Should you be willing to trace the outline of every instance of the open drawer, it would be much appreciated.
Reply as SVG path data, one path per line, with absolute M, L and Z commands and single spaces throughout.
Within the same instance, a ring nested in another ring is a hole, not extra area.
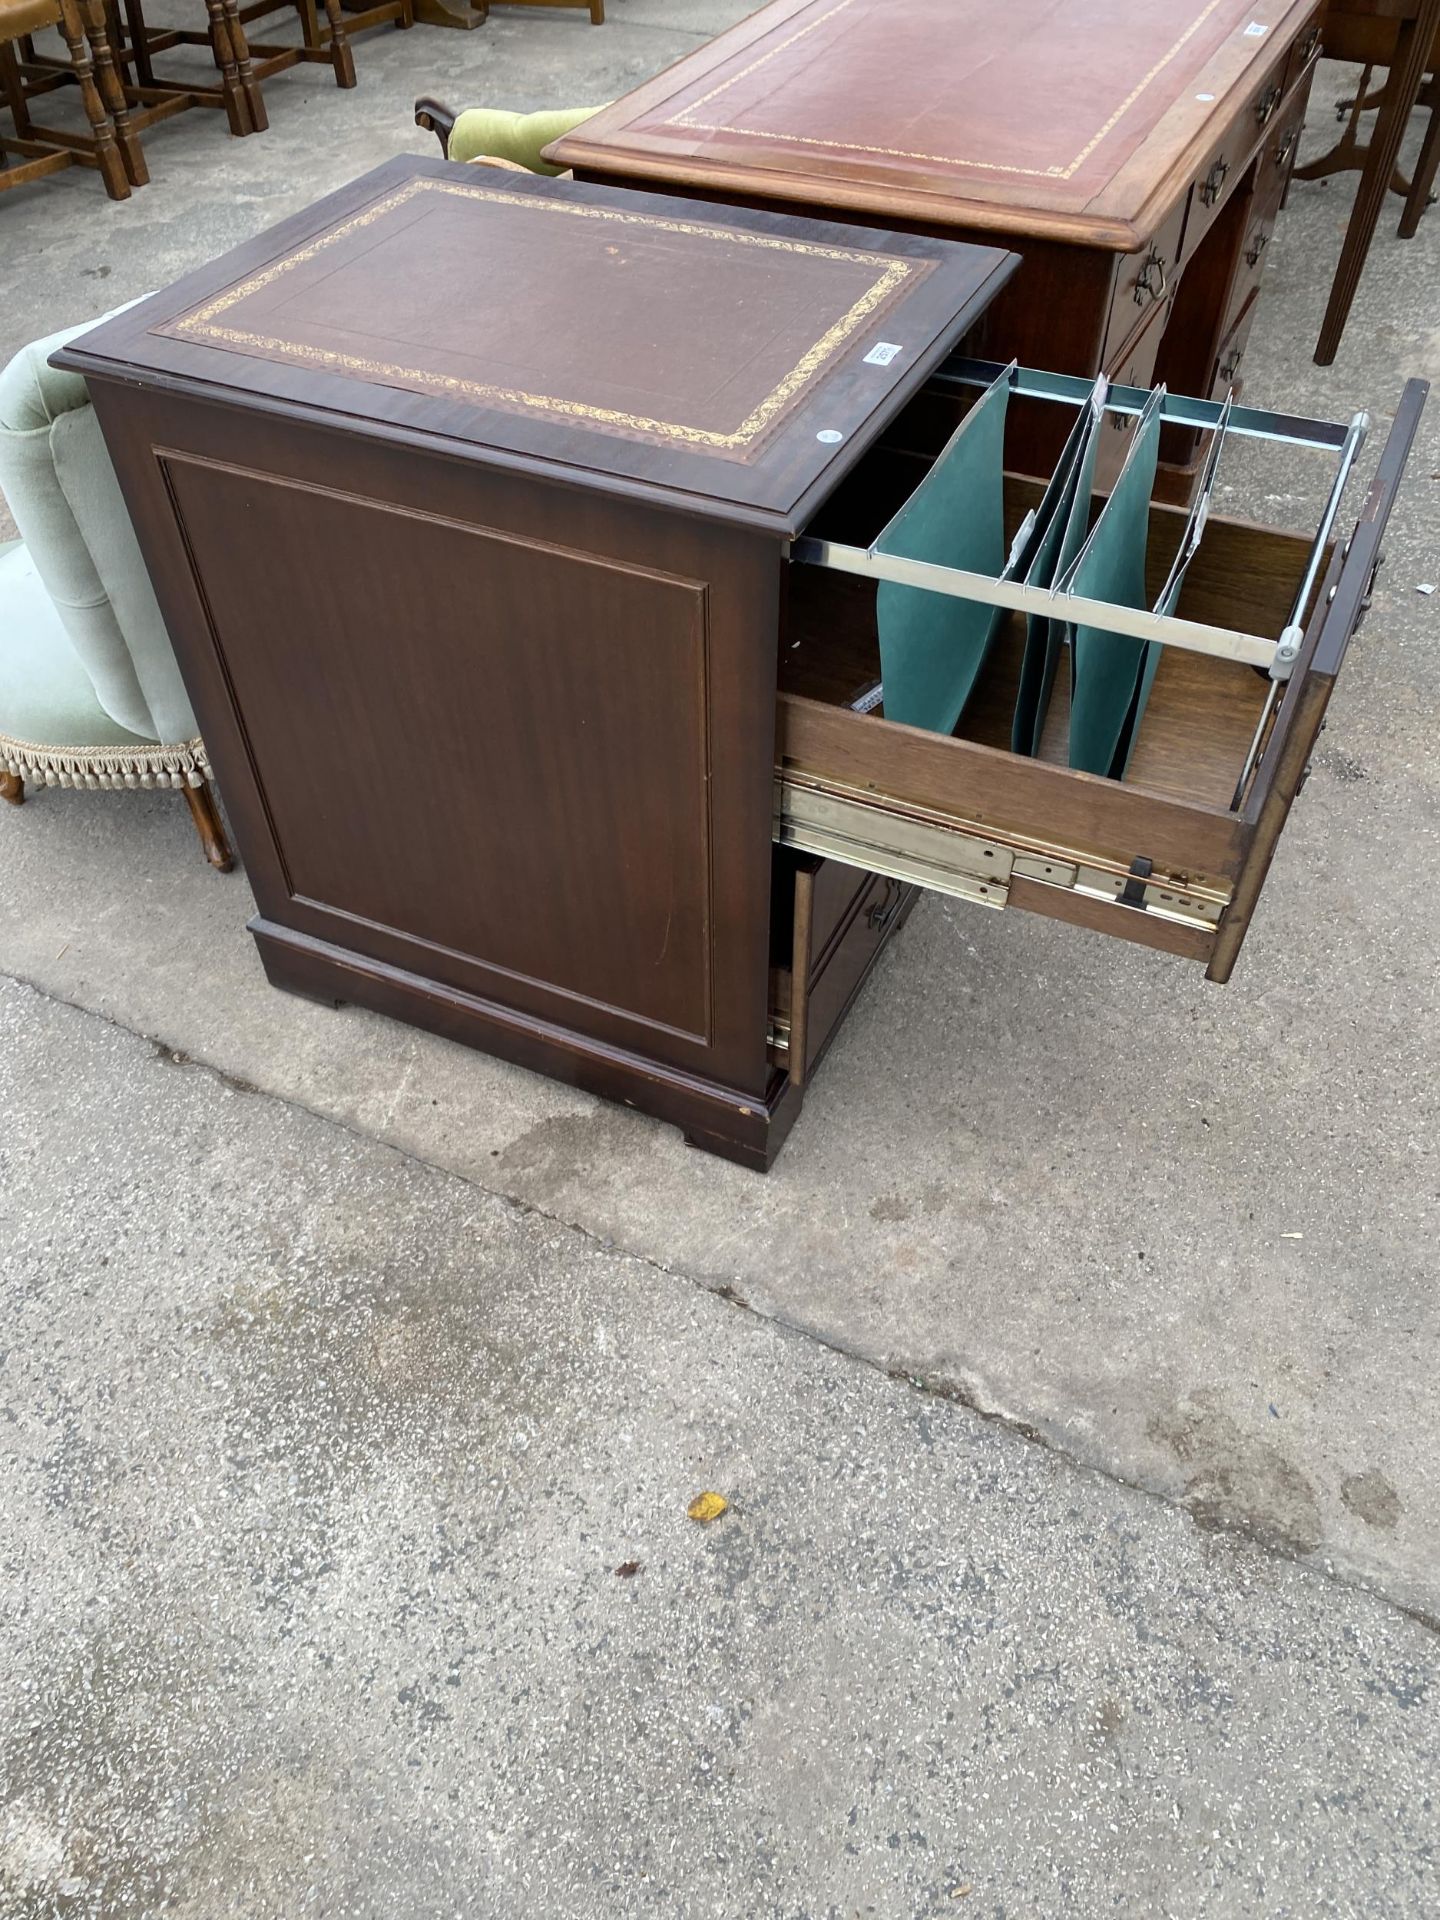
M 1167 615 L 1113 605 L 1107 624 L 1161 649 L 1123 778 L 1078 771 L 1067 764 L 1068 688 L 1059 672 L 1034 755 L 1013 751 L 1011 727 L 1027 614 L 1098 619 L 1094 601 L 876 552 L 879 533 L 929 470 L 934 454 L 913 431 L 871 451 L 791 549 L 780 657 L 774 835 L 780 845 L 995 908 L 1022 907 L 1204 962 L 1211 980 L 1228 980 L 1257 904 L 1280 833 L 1303 780 L 1346 649 L 1368 606 L 1384 532 L 1428 389 L 1407 383 L 1361 512 L 1348 535 L 1337 534 L 1342 491 L 1369 424 L 1363 415 L 1345 427 L 1234 408 L 1228 430 L 1283 449 L 1317 448 L 1336 469 L 1319 525 L 1299 534 L 1210 515 L 1190 561 L 1178 602 Z M 875 597 L 883 580 L 1001 608 L 1000 626 L 953 735 L 885 719 Z M 1184 510 L 1149 506 L 1146 606 L 1153 605 L 1187 529 Z M 957 396 L 1003 371 L 954 362 L 928 392 L 943 429 L 955 418 Z M 1004 483 L 1007 543 L 1042 497 L 1044 483 L 1007 474 Z M 1019 390 L 1075 405 L 1089 397 L 1091 383 L 1011 370 Z M 1220 410 L 1207 402 L 1167 399 L 1164 418 L 1213 430 Z M 1109 409 L 1139 413 L 1150 397 L 1140 389 L 1110 388 Z

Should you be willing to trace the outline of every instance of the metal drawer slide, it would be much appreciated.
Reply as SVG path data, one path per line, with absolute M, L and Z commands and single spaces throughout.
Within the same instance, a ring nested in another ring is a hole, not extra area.
M 1121 912 L 1142 910 L 1186 926 L 1213 932 L 1228 902 L 1229 892 L 1189 885 L 1185 879 L 1151 871 L 1143 860 L 1131 868 L 1083 852 L 1014 839 L 972 822 L 908 805 L 872 792 L 786 770 L 777 773 L 774 792 L 774 839 L 782 845 L 1000 910 L 1009 903 L 1013 879 L 1114 903 Z

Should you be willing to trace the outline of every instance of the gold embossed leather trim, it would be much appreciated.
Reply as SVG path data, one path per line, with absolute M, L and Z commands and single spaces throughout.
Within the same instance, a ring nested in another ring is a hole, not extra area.
M 418 389 L 594 425 L 615 431 L 639 433 L 686 445 L 735 452 L 751 447 L 770 427 L 799 392 L 888 301 L 907 279 L 926 270 L 925 264 L 844 247 L 498 189 L 485 189 L 442 179 L 420 177 L 157 331 L 198 342 L 240 349 L 379 381 L 401 382 Z M 548 394 L 525 391 L 269 336 L 229 324 L 224 316 L 267 285 L 418 195 L 434 193 L 520 206 L 534 213 L 639 226 L 731 244 L 862 265 L 876 269 L 872 283 L 732 432 L 720 431 L 639 415 Z

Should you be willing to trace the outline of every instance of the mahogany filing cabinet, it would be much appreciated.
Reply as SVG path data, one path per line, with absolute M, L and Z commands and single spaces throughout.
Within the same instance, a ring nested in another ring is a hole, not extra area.
M 773 1161 L 829 1039 L 923 885 L 993 908 L 1033 910 L 1202 963 L 1220 981 L 1233 966 L 1369 586 L 1422 396 L 1407 389 L 1358 522 L 1293 533 L 1210 519 L 1172 622 L 1133 765 L 1122 780 L 1071 770 L 1060 731 L 1029 758 L 1008 750 L 1022 591 L 993 587 L 1006 625 L 955 735 L 887 721 L 875 681 L 877 529 L 925 476 L 987 373 L 955 358 L 1016 266 L 998 249 L 405 157 L 72 342 L 56 359 L 86 374 L 255 892 L 253 935 L 276 986 L 411 1021 L 678 1124 L 693 1143 L 759 1169 Z M 1357 431 L 1255 415 L 1250 430 L 1282 447 L 1314 435 L 1345 469 Z M 1186 516 L 1162 503 L 1150 508 L 1150 569 L 1162 577 Z M 1004 478 L 1007 532 L 1023 524 L 1041 483 Z M 990 599 L 991 589 L 931 567 L 926 588 Z M 1184 401 L 1170 424 L 1203 433 L 1211 415 Z M 1125 388 L 1112 405 L 1132 415 L 1145 396 Z

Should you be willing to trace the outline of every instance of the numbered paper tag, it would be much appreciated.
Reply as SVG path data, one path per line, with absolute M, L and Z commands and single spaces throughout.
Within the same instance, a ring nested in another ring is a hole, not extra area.
M 898 343 L 879 342 L 864 357 L 864 363 L 884 367 L 889 366 L 902 351 L 902 345 Z
M 1268 30 L 1268 26 L 1263 23 L 1252 21 L 1244 28 L 1244 37 L 1263 37 Z

